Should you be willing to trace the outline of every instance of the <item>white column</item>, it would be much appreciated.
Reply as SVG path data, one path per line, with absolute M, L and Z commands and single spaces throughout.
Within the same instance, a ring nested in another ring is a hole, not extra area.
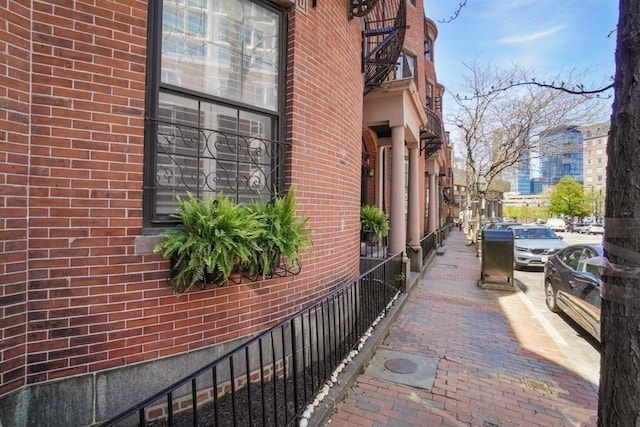
M 434 169 L 434 171 L 429 173 L 429 233 L 438 230 L 439 214 L 439 202 L 437 180 L 437 176 Z
M 388 250 L 390 254 L 394 254 L 405 251 L 406 241 L 406 228 L 404 206 L 404 159 L 405 155 L 404 126 L 393 126 L 392 131 L 391 160 L 391 184 L 389 212 L 390 222 L 389 245 Z
M 417 146 L 413 146 L 409 148 L 409 166 L 408 195 L 408 242 L 410 246 L 415 247 L 420 246 L 420 229 L 419 180 L 419 151 Z
M 384 154 L 386 150 L 386 147 L 379 147 L 376 156 L 375 188 L 376 196 L 375 198 L 377 207 L 382 210 L 383 209 L 384 187 L 384 175 L 383 171 L 386 171 L 386 165 L 382 162 L 384 162 Z

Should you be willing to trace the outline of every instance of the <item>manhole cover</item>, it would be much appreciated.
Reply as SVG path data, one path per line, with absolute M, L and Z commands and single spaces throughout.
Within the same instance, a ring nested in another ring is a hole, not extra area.
M 555 394 L 548 383 L 547 383 L 530 378 L 522 378 L 522 381 L 525 387 L 535 391 L 553 396 Z
M 437 263 L 439 264 L 435 264 L 432 266 L 439 268 L 457 269 L 457 266 L 455 265 L 447 264 L 443 264 Z
M 410 360 L 397 358 L 395 359 L 391 359 L 387 360 L 384 364 L 385 368 L 395 373 L 402 374 L 407 374 L 414 373 L 418 370 L 418 365 Z

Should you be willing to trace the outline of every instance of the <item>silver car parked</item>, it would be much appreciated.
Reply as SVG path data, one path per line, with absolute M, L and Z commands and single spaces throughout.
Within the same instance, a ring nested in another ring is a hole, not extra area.
M 543 267 L 547 261 L 548 257 L 568 245 L 554 232 L 546 226 L 536 225 L 520 225 L 511 227 L 514 237 L 514 268 L 519 269 L 523 267 Z

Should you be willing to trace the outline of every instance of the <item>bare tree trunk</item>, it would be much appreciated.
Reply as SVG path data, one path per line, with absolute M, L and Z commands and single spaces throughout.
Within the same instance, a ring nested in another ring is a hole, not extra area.
M 604 271 L 603 297 L 601 310 L 602 326 L 601 371 L 598 426 L 640 426 L 640 207 L 640 0 L 620 0 L 617 33 L 615 91 L 610 133 L 607 150 L 608 155 L 605 233 L 605 254 L 611 266 Z

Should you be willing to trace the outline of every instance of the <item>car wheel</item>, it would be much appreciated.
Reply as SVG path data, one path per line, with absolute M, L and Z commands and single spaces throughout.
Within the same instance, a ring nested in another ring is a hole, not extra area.
M 513 265 L 513 269 L 515 270 L 519 270 L 521 269 L 520 265 L 516 262 L 514 261 Z
M 548 308 L 551 312 L 557 313 L 561 310 L 557 306 L 556 292 L 553 286 L 548 279 L 545 283 L 545 298 L 546 304 Z

